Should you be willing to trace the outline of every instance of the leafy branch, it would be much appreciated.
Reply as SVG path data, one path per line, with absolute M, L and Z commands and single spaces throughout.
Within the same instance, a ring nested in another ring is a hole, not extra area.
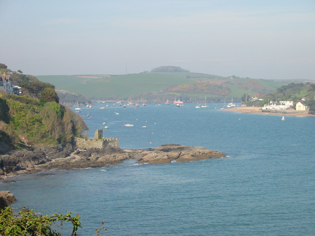
M 20 211 L 16 216 L 13 212 L 11 207 L 7 207 L 1 211 L 0 216 L 0 235 L 27 235 L 34 236 L 39 235 L 56 236 L 61 234 L 61 230 L 65 228 L 63 225 L 64 222 L 68 222 L 72 224 L 72 232 L 69 236 L 76 236 L 78 228 L 81 227 L 80 217 L 79 215 L 71 216 L 72 212 L 68 212 L 66 215 L 60 214 L 54 214 L 51 216 L 47 216 L 37 215 L 31 210 L 24 210 Z M 108 231 L 101 225 L 105 224 L 102 221 L 100 228 L 96 230 L 96 234 L 99 236 L 101 230 Z M 56 232 L 55 228 L 59 228 L 60 232 Z

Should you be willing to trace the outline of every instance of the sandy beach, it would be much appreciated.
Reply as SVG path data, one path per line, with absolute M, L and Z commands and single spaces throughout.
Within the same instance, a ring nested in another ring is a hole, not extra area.
M 232 108 L 227 108 L 222 110 L 227 111 L 232 111 L 236 112 L 253 114 L 270 115 L 287 116 L 296 116 L 311 117 L 315 117 L 314 115 L 309 114 L 305 112 L 299 112 L 285 113 L 263 112 L 262 113 L 261 107 L 236 107 Z

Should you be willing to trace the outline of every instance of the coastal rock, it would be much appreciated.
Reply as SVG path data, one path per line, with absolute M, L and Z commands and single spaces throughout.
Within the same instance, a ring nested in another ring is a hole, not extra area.
M 8 206 L 17 201 L 14 195 L 8 191 L 0 191 L 0 209 L 3 209 Z
M 101 149 L 93 148 L 85 150 L 75 149 L 71 146 L 62 147 L 61 145 L 55 147 L 43 146 L 33 147 L 32 151 L 28 150 L 20 151 L 13 151 L 8 154 L 0 155 L 0 175 L 15 174 L 21 174 L 25 173 L 32 174 L 37 173 L 42 170 L 51 169 L 65 169 L 67 170 L 79 168 L 100 167 L 122 163 L 124 160 L 133 159 L 139 159 L 137 163 L 147 163 L 154 164 L 169 163 L 173 161 L 180 162 L 187 162 L 213 158 L 225 157 L 226 154 L 200 147 L 190 147 L 182 145 L 170 144 L 160 146 L 154 149 L 140 150 L 123 150 L 118 147 L 110 146 Z
M 173 161 L 180 162 L 187 162 L 200 160 L 212 158 L 217 158 L 226 157 L 224 153 L 222 153 L 201 147 L 190 147 L 182 145 L 173 144 L 164 145 L 160 146 L 153 150 L 144 151 L 141 158 L 139 159 L 138 163 L 160 164 L 165 163 L 169 163 Z

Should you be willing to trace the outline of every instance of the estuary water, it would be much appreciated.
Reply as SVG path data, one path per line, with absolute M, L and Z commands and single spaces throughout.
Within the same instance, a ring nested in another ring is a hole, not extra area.
M 153 104 L 138 107 L 130 106 L 126 108 L 110 103 L 97 103 L 91 108 L 83 108 L 80 114 L 90 129 L 88 134 L 92 138 L 96 129 L 110 127 L 104 130 L 104 137 L 112 137 L 119 138 L 120 147 L 126 149 L 154 148 L 163 144 L 179 144 L 204 147 L 225 153 L 228 158 L 212 159 L 187 163 L 175 163 L 155 165 L 137 165 L 135 160 L 126 161 L 122 164 L 103 168 L 58 171 L 54 170 L 39 174 L 18 176 L 15 183 L 0 184 L 0 190 L 10 190 L 19 201 L 12 205 L 16 211 L 24 206 L 34 209 L 36 213 L 46 214 L 74 212 L 81 215 L 82 228 L 78 235 L 95 235 L 94 231 L 99 227 L 101 220 L 108 231 L 104 235 L 315 235 L 315 119 L 311 117 L 299 117 L 287 116 L 283 122 L 280 116 L 271 116 L 230 112 L 221 110 L 222 104 L 208 104 L 208 108 L 195 109 L 195 104 L 187 104 L 183 107 L 178 108 L 173 105 Z M 125 123 L 134 124 L 134 127 L 123 127 Z

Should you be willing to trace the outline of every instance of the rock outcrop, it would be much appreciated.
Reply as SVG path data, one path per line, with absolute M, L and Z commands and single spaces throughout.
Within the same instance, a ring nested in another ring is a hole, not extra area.
M 6 207 L 11 205 L 11 204 L 16 202 L 17 201 L 14 195 L 8 191 L 0 191 L 0 209 L 4 209 Z
M 190 147 L 182 145 L 170 144 L 160 146 L 153 150 L 143 151 L 142 156 L 139 160 L 138 163 L 160 164 L 165 163 L 169 163 L 173 161 L 180 162 L 187 162 L 207 159 L 212 158 L 219 158 L 227 156 L 223 153 L 211 150 L 201 147 Z
M 200 147 L 191 147 L 173 144 L 169 144 L 167 145 L 163 145 L 154 149 L 140 150 L 125 150 L 118 148 L 120 147 L 109 146 L 103 149 L 93 148 L 85 150 L 75 149 L 71 146 L 63 147 L 59 146 L 55 147 L 51 147 L 41 146 L 37 147 L 32 150 L 16 151 L 4 155 L 0 155 L 0 175 L 31 173 L 36 173 L 44 169 L 69 169 L 93 167 L 100 167 L 122 163 L 124 160 L 133 159 L 138 159 L 138 163 L 160 164 L 165 163 L 169 163 L 173 161 L 180 162 L 187 162 L 213 158 L 225 157 L 226 154 Z

